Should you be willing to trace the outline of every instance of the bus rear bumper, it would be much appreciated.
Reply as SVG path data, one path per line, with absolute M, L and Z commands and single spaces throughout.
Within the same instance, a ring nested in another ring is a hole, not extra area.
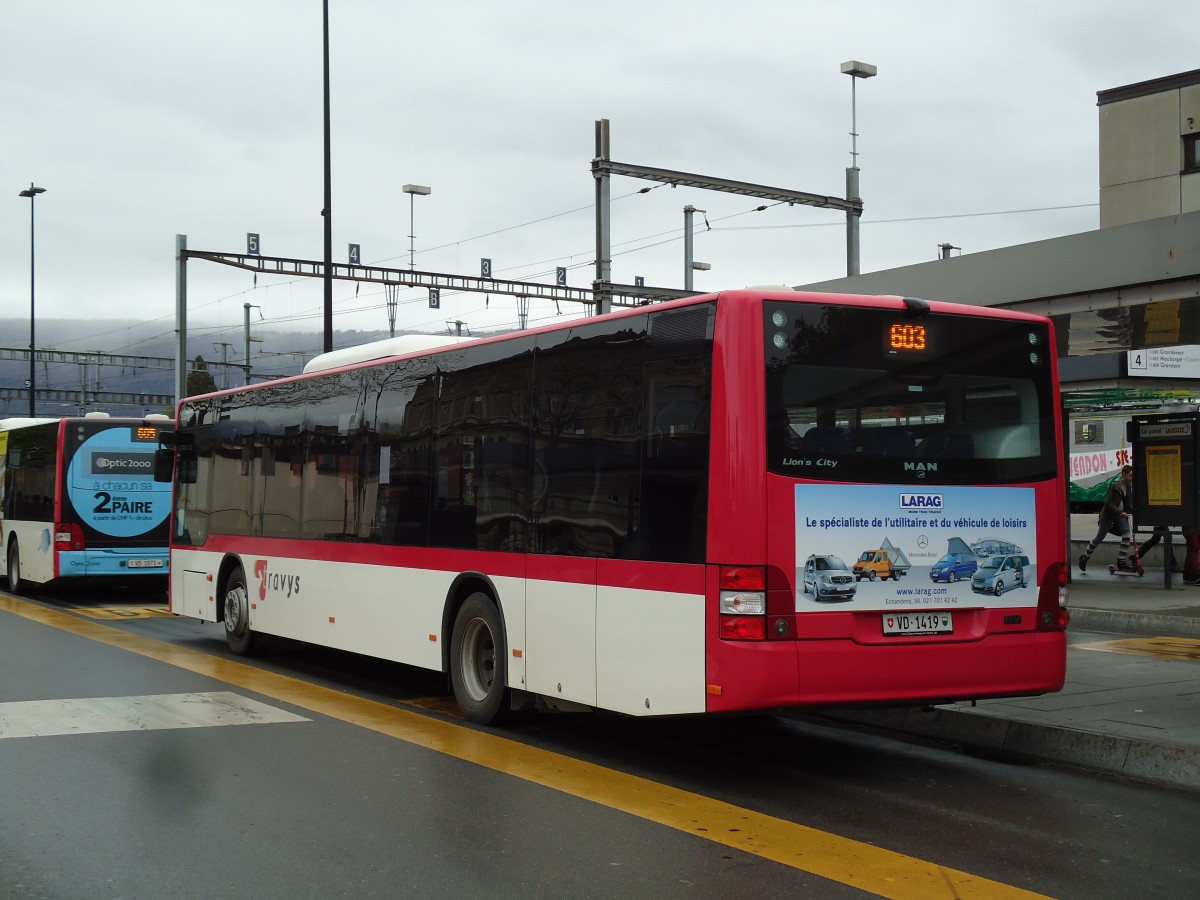
M 1065 632 L 1023 632 L 990 635 L 978 641 L 911 643 L 865 646 L 846 639 L 824 639 L 735 645 L 727 642 L 710 654 L 708 712 L 717 712 L 856 705 L 925 704 L 995 697 L 1040 695 L 1060 690 L 1065 682 L 1066 640 Z

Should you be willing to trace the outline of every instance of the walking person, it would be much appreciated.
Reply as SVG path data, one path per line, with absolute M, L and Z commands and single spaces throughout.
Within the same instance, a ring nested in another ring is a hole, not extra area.
M 1086 571 L 1088 561 L 1096 548 L 1110 532 L 1119 536 L 1121 541 L 1118 553 L 1117 570 L 1123 571 L 1127 569 L 1126 561 L 1130 550 L 1131 534 L 1130 529 L 1132 466 L 1127 465 L 1122 467 L 1119 477 L 1113 480 L 1106 493 L 1103 507 L 1098 518 L 1098 530 L 1095 537 L 1089 542 L 1086 552 L 1079 557 L 1080 572 Z
M 1168 526 L 1155 526 L 1150 537 L 1140 544 L 1136 556 L 1138 560 L 1144 559 L 1149 550 L 1161 541 L 1166 536 L 1170 534 Z M 1176 561 L 1173 546 L 1164 543 L 1164 566 L 1168 565 L 1173 573 L 1177 573 L 1181 571 Z

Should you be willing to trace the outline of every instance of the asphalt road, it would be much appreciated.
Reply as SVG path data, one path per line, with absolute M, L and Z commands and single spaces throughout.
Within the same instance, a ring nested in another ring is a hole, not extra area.
M 638 721 L 602 714 L 524 715 L 502 728 L 477 729 L 454 716 L 442 676 L 288 642 L 272 641 L 265 655 L 247 661 L 227 654 L 220 628 L 163 615 L 153 599 L 78 595 L 30 600 L 0 596 L 0 897 L 11 898 L 543 898 L 997 897 L 1043 895 L 1067 898 L 1200 897 L 1195 838 L 1200 832 L 1200 796 L 1071 769 L 997 762 L 933 742 L 906 740 L 796 715 Z

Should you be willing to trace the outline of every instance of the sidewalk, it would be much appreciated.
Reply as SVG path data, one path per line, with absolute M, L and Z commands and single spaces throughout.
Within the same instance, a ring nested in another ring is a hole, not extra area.
M 837 711 L 830 718 L 945 740 L 999 759 L 1066 764 L 1192 790 L 1200 790 L 1200 643 L 1200 612 L 1200 587 L 1185 586 L 1178 574 L 1167 589 L 1162 568 L 1147 568 L 1144 577 L 1110 575 L 1097 552 L 1084 575 L 1074 565 L 1069 595 L 1068 661 L 1066 683 L 1061 692 L 1040 697 L 982 701 L 923 708 Z M 1171 660 L 1137 653 L 1166 648 L 1191 657 Z

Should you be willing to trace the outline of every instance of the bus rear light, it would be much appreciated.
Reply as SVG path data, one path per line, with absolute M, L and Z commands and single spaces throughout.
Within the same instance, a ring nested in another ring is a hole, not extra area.
M 767 609 L 766 568 L 760 567 L 722 566 L 719 573 L 720 598 L 719 603 L 720 622 L 719 629 L 721 640 L 765 640 L 767 635 L 766 618 Z
M 766 592 L 728 591 L 722 591 L 720 597 L 720 611 L 722 615 L 757 616 L 766 615 Z
M 766 591 L 766 571 L 765 567 L 723 566 L 720 570 L 720 582 L 719 586 L 722 591 Z
M 76 524 L 56 523 L 55 528 L 55 540 L 56 550 L 72 550 L 76 551 L 85 550 L 86 546 L 81 527 Z
M 1036 623 L 1036 629 L 1040 631 L 1065 631 L 1069 624 L 1070 616 L 1067 606 L 1068 597 L 1067 580 L 1069 569 L 1066 563 L 1062 562 L 1051 563 L 1039 595 Z
M 720 637 L 724 640 L 759 641 L 765 640 L 766 636 L 765 617 L 761 616 L 750 617 L 722 615 L 720 622 Z
M 1070 619 L 1070 611 L 1064 608 L 1056 612 L 1047 610 L 1039 612 L 1039 630 L 1063 631 L 1067 629 Z

